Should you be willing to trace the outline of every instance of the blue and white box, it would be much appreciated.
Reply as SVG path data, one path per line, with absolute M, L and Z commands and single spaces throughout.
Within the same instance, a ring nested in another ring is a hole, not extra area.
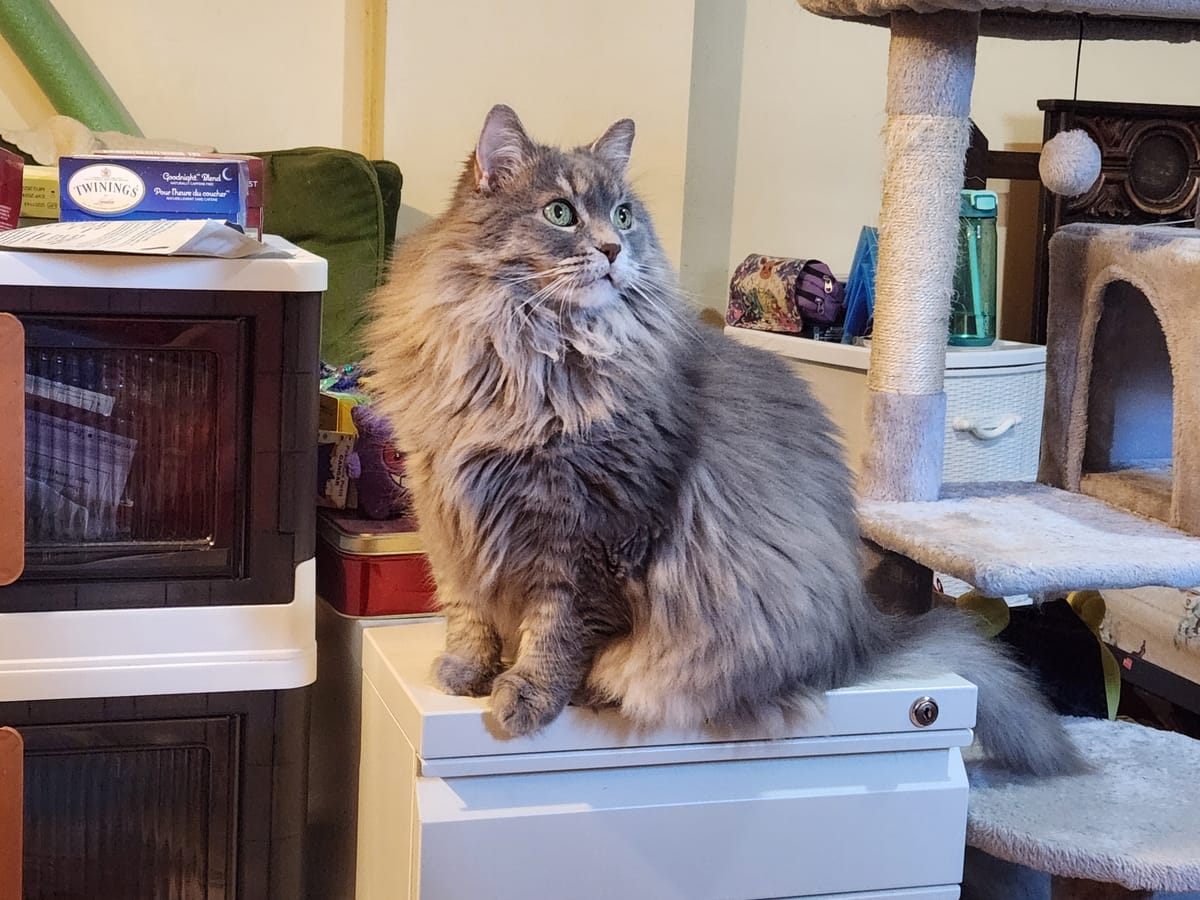
M 217 158 L 80 155 L 59 158 L 60 220 L 65 221 L 120 219 L 217 219 L 246 227 L 249 183 L 248 165 L 245 159 Z

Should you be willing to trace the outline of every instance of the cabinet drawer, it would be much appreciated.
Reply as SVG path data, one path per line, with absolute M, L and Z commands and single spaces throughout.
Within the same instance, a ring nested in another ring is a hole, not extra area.
M 594 900 L 633 895 L 648 900 L 726 900 L 838 894 L 957 882 L 961 876 L 966 784 L 957 749 L 800 759 L 764 760 L 449 779 L 417 778 L 415 792 L 416 826 L 412 856 L 420 900 L 482 896 L 500 900 L 549 895 Z M 463 853 L 465 847 L 488 847 L 488 854 Z
M 226 900 L 234 895 L 228 888 L 234 881 L 233 818 L 237 795 L 236 752 L 239 736 L 236 716 L 184 719 L 21 726 L 26 748 L 25 845 L 25 897 L 32 900 L 90 896 L 101 900 L 146 897 L 152 892 L 182 900 Z

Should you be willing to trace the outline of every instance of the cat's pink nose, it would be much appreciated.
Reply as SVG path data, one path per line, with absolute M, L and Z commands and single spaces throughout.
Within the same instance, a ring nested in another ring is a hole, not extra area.
M 617 257 L 621 249 L 620 245 L 616 243 L 606 242 L 597 247 L 606 257 L 611 264 Z

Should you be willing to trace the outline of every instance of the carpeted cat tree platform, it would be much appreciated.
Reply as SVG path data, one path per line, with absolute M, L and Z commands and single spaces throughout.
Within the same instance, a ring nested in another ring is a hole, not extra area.
M 964 752 L 971 784 L 967 828 L 969 844 L 995 858 L 1051 875 L 1051 900 L 1149 900 L 1159 891 L 1192 893 L 1200 889 L 1200 856 L 1196 852 L 1196 832 L 1200 825 L 1200 806 L 1188 788 L 1200 763 L 1200 742 L 1177 733 L 1157 731 L 1126 722 L 1089 719 L 1065 719 L 1066 728 L 1093 768 L 1083 774 L 1043 780 L 1018 777 L 993 767 L 972 748 Z

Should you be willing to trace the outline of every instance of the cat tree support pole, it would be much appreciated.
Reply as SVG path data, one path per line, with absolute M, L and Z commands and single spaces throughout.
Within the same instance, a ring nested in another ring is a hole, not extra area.
M 880 225 L 874 325 L 866 407 L 867 444 L 861 467 L 859 491 L 865 498 L 904 501 L 938 499 L 941 484 L 946 404 L 943 382 L 964 159 L 970 136 L 969 110 L 979 23 L 978 14 L 957 12 L 922 13 L 892 12 L 885 131 L 886 157 Z

